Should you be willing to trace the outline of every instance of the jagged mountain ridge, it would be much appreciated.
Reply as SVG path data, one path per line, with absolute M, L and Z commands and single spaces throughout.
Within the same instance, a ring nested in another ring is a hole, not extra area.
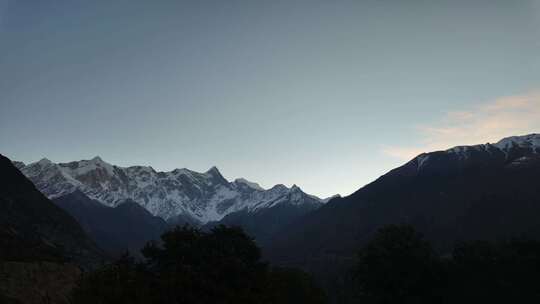
M 242 210 L 251 212 L 261 208 L 268 208 L 288 198 L 287 202 L 293 205 L 309 202 L 302 200 L 298 200 L 299 196 L 289 195 L 298 191 L 303 192 L 296 186 L 289 188 L 280 184 L 266 190 L 255 183 L 240 178 L 230 182 L 223 177 L 217 168 L 213 167 L 204 174 L 187 169 L 178 169 L 168 172 L 159 172 L 148 166 L 121 167 L 109 164 L 98 157 L 88 160 L 84 160 L 65 163 L 54 163 L 45 158 L 29 165 L 19 162 L 13 162 L 36 186 L 44 194 L 52 200 L 79 190 L 92 199 L 100 202 L 107 206 L 114 207 L 127 200 L 131 200 L 141 205 L 152 214 L 173 222 L 178 218 L 191 219 L 202 224 L 212 221 L 218 221 L 228 214 Z M 326 202 L 314 196 L 310 196 L 318 203 Z
M 203 228 L 210 229 L 218 225 L 235 226 L 241 226 L 250 236 L 254 237 L 258 244 L 263 247 L 267 246 L 272 240 L 276 233 L 280 231 L 283 227 L 291 223 L 297 219 L 319 208 L 323 203 L 318 198 L 305 194 L 300 188 L 293 186 L 288 194 L 273 201 L 267 202 L 262 206 L 254 210 L 242 210 L 230 213 L 219 221 L 207 223 Z M 324 201 L 337 197 L 334 196 Z M 291 201 L 297 204 L 290 204 Z

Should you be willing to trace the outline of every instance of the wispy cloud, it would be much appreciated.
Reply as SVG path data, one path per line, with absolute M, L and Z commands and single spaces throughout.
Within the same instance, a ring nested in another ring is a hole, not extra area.
M 490 142 L 495 142 L 506 136 L 526 134 L 540 131 L 540 91 L 524 95 L 503 97 L 469 109 L 447 113 L 439 122 L 433 125 L 419 125 L 415 129 L 420 139 L 420 144 L 408 146 L 391 146 L 383 148 L 383 153 L 393 157 L 408 160 L 423 152 L 446 149 L 459 145 L 466 145 Z

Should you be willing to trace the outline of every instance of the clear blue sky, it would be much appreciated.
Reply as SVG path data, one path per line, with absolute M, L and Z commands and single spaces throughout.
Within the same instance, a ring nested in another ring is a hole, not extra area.
M 296 184 L 314 195 L 348 194 L 421 151 L 468 143 L 492 141 L 503 135 L 540 131 L 540 105 L 537 92 L 540 87 L 540 1 L 454 1 L 274 1 L 164 1 L 0 0 L 0 153 L 28 163 L 45 157 L 58 162 L 91 158 L 96 155 L 111 163 L 123 166 L 142 164 L 166 171 L 180 166 L 203 172 L 215 164 L 227 178 L 245 177 L 267 187 L 277 183 Z

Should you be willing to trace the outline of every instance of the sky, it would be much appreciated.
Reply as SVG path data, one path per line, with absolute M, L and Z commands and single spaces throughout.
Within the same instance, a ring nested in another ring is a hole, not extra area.
M 46 157 L 57 163 L 99 157 L 118 166 L 147 165 L 165 171 L 183 167 L 202 172 L 216 165 L 227 179 L 243 177 L 269 188 L 275 184 L 297 185 L 310 194 L 326 197 L 337 193 L 347 195 L 422 152 L 449 148 L 456 145 L 494 142 L 506 136 L 540 132 L 540 0 L 500 1 L 379 0 L 375 1 L 233 1 L 166 1 L 0 0 L 0 154 L 28 163 Z

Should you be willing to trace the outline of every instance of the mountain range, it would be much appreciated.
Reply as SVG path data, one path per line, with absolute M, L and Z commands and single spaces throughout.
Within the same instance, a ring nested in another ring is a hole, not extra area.
M 141 238 L 137 243 L 166 229 L 163 223 L 157 224 L 152 217 L 158 217 L 171 224 L 188 223 L 210 228 L 219 224 L 240 225 L 265 245 L 271 245 L 271 256 L 279 261 L 281 255 L 291 261 L 296 259 L 306 261 L 305 255 L 329 254 L 346 256 L 357 245 L 370 237 L 377 228 L 384 224 L 400 222 L 414 223 L 443 248 L 458 239 L 497 237 L 519 233 L 535 234 L 537 229 L 533 214 L 537 207 L 539 187 L 536 177 L 540 160 L 540 134 L 504 138 L 497 143 L 455 147 L 447 150 L 421 154 L 402 166 L 391 171 L 346 198 L 336 197 L 329 202 L 305 193 L 296 186 L 290 188 L 279 184 L 267 190 L 254 183 L 241 178 L 229 183 L 214 166 L 204 174 L 185 169 L 178 169 L 168 172 L 159 172 L 148 166 L 121 167 L 109 164 L 98 157 L 92 159 L 65 163 L 54 163 L 46 159 L 27 165 L 19 162 L 13 162 L 42 192 L 79 220 L 88 233 L 103 242 L 102 237 L 109 228 L 99 233 L 99 216 L 90 216 L 105 211 L 115 214 L 114 218 L 136 203 L 150 213 L 138 212 L 138 219 L 131 218 L 132 222 L 153 223 L 150 228 L 142 224 L 139 226 L 154 232 L 145 235 L 133 232 Z M 96 210 L 88 212 L 89 205 Z M 129 248 L 127 241 L 121 245 Z M 126 231 L 117 227 L 115 231 Z
M 171 225 L 188 222 L 208 229 L 221 224 L 241 226 L 262 245 L 264 255 L 275 265 L 300 267 L 317 275 L 328 290 L 339 291 L 339 273 L 350 267 L 358 248 L 370 240 L 378 229 L 389 224 L 411 224 L 435 245 L 440 254 L 446 255 L 455 242 L 471 240 L 494 240 L 514 238 L 540 239 L 540 133 L 505 138 L 496 143 L 456 147 L 446 150 L 421 154 L 399 167 L 390 171 L 347 197 L 335 197 L 325 200 L 306 194 L 298 186 L 277 185 L 267 190 L 244 179 L 228 182 L 215 167 L 202 174 L 185 169 L 177 169 L 170 172 L 158 172 L 150 167 L 120 167 L 108 164 L 99 158 L 67 163 L 54 163 L 46 159 L 27 165 L 0 157 L 0 204 L 3 211 L 0 215 L 0 259 L 22 261 L 35 259 L 57 262 L 72 261 L 84 267 L 105 259 L 106 255 L 95 244 L 111 253 L 140 248 L 148 240 L 155 239 Z
M 277 185 L 267 190 L 254 183 L 240 178 L 230 183 L 223 177 L 217 168 L 213 167 L 204 173 L 179 168 L 169 172 L 159 172 L 148 166 L 121 167 L 109 164 L 98 157 L 88 160 L 75 161 L 67 163 L 54 163 L 45 158 L 37 162 L 26 165 L 21 162 L 15 162 L 16 166 L 32 181 L 41 192 L 52 200 L 74 192 L 78 190 L 90 198 L 110 207 L 115 207 L 128 200 L 138 203 L 152 214 L 174 224 L 188 222 L 202 224 L 212 221 L 219 221 L 228 214 L 239 211 L 253 212 L 280 204 L 287 198 L 287 203 L 292 205 L 305 204 L 323 205 L 324 200 L 304 193 L 296 186 L 289 188 L 283 185 Z M 312 199 L 302 200 L 308 196 Z
M 157 172 L 152 167 L 144 166 L 121 167 L 109 164 L 98 157 L 89 160 L 74 161 L 67 163 L 54 163 L 45 158 L 39 161 L 26 165 L 20 161 L 13 163 L 24 175 L 32 181 L 40 191 L 80 222 L 86 233 L 92 237 L 100 247 L 115 255 L 127 249 L 135 254 L 147 241 L 156 239 L 170 226 L 187 224 L 208 229 L 221 224 L 241 226 L 262 245 L 267 244 L 284 225 L 318 208 L 329 200 L 304 193 L 296 184 L 289 188 L 281 184 L 266 190 L 256 183 L 240 178 L 230 182 L 224 178 L 217 168 L 213 167 L 204 174 L 186 169 L 178 169 L 168 172 Z

